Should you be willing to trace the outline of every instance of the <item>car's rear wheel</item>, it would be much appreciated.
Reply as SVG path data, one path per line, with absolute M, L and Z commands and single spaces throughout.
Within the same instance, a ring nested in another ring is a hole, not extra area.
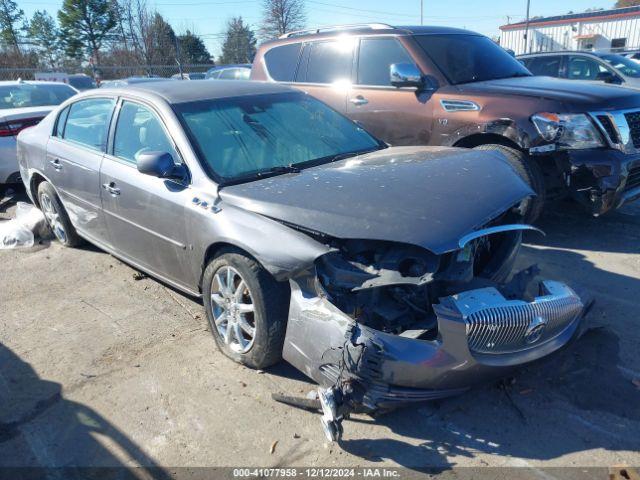
M 78 246 L 82 243 L 82 239 L 77 233 L 70 220 L 68 215 L 55 190 L 51 184 L 45 181 L 38 186 L 38 202 L 48 225 L 57 239 L 65 246 L 70 247 Z
M 536 194 L 536 196 L 524 200 L 521 205 L 524 222 L 530 224 L 534 223 L 542 213 L 546 199 L 546 194 L 544 177 L 540 168 L 534 159 L 525 153 L 517 149 L 498 144 L 488 144 L 475 147 L 474 149 L 489 151 L 497 151 L 503 154 L 507 160 L 519 175 L 531 188 Z
M 203 288 L 205 309 L 212 333 L 219 349 L 227 356 L 235 361 L 253 368 L 265 368 L 278 362 L 281 358 L 289 305 L 289 288 L 287 284 L 277 282 L 258 262 L 239 251 L 229 249 L 221 252 L 208 264 L 203 276 Z

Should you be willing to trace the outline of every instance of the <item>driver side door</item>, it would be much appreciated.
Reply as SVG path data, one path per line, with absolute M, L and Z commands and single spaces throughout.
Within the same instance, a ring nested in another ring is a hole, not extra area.
M 109 148 L 103 160 L 100 175 L 102 203 L 111 243 L 116 252 L 131 263 L 172 283 L 187 287 L 190 276 L 187 266 L 187 243 L 185 223 L 185 207 L 189 200 L 189 186 L 174 180 L 163 179 L 140 173 L 137 169 L 136 154 L 145 151 L 163 151 L 171 154 L 176 163 L 181 163 L 181 158 L 158 113 L 149 105 L 137 101 L 121 99 L 118 106 Z

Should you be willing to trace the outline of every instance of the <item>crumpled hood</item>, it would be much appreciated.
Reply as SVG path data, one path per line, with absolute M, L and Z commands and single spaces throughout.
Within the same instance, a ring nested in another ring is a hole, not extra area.
M 489 94 L 505 94 L 517 96 L 526 96 L 551 100 L 561 102 L 571 111 L 580 112 L 599 110 L 623 109 L 640 107 L 640 93 L 634 90 L 615 85 L 554 78 L 542 76 L 533 76 L 502 79 L 459 85 L 460 91 L 470 95 Z
M 458 240 L 466 234 L 482 226 L 532 193 L 500 153 L 441 147 L 394 147 L 293 173 L 222 188 L 220 194 L 222 201 L 259 214 L 343 239 L 365 239 L 394 241 L 417 245 L 438 254 L 457 249 Z

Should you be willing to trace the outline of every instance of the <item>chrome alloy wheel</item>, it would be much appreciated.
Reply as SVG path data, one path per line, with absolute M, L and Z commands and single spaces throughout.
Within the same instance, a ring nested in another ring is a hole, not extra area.
M 222 266 L 214 273 L 211 290 L 211 300 L 212 312 L 216 329 L 223 340 L 235 353 L 247 353 L 254 343 L 255 333 L 254 305 L 251 293 L 246 283 L 237 270 L 229 266 Z
M 55 205 L 50 197 L 47 193 L 42 193 L 40 196 L 40 206 L 47 222 L 57 239 L 62 243 L 66 243 L 67 239 L 67 235 L 63 225 L 60 219 L 60 215 L 55 206 Z

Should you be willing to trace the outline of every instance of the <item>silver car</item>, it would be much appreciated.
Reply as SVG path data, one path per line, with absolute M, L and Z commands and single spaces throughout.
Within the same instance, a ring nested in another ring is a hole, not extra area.
M 436 147 L 388 147 L 354 123 L 305 93 L 270 82 L 221 81 L 217 82 L 157 82 L 89 92 L 64 103 L 36 127 L 23 132 L 17 140 L 21 174 L 31 199 L 42 209 L 58 240 L 73 247 L 84 239 L 190 295 L 201 297 L 217 345 L 226 356 L 254 368 L 265 368 L 283 358 L 322 385 L 323 424 L 329 440 L 340 437 L 342 417 L 353 411 L 371 411 L 453 395 L 558 350 L 580 334 L 586 301 L 566 284 L 538 278 L 533 267 L 508 278 L 520 245 L 522 231 L 536 228 L 521 224 L 523 203 L 532 193 L 500 153 Z
M 622 55 L 606 52 L 563 51 L 559 52 L 546 52 L 524 55 L 517 57 L 535 76 L 547 76 L 605 84 L 619 85 L 630 88 L 640 89 L 640 64 Z
M 35 81 L 5 81 L 0 83 L 0 184 L 20 182 L 16 154 L 16 138 L 19 132 L 28 127 L 35 125 L 43 118 L 56 106 L 77 93 L 76 89 L 62 83 Z

